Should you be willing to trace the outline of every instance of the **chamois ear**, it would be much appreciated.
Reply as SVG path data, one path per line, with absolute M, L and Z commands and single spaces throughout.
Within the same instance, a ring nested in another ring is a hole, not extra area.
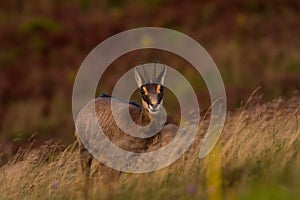
M 157 81 L 162 85 L 164 85 L 164 78 L 166 73 L 166 69 L 165 65 L 162 71 L 161 71 L 157 78 Z
M 135 79 L 138 85 L 138 87 L 141 87 L 143 85 L 144 81 L 144 80 L 140 74 L 137 68 L 136 67 L 134 71 L 135 75 Z

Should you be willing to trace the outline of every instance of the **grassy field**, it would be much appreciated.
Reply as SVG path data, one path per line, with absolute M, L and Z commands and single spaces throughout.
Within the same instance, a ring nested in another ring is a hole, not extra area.
M 0 168 L 0 199 L 130 199 L 208 199 L 212 200 L 225 199 L 300 199 L 300 174 L 299 170 L 300 164 L 300 97 L 296 96 L 289 99 L 276 99 L 268 103 L 260 104 L 258 98 L 252 98 L 240 109 L 228 114 L 225 128 L 219 141 L 209 156 L 204 159 L 199 159 L 197 155 L 202 141 L 195 142 L 185 155 L 170 166 L 158 171 L 145 174 L 122 174 L 118 181 L 113 181 L 104 174 L 97 172 L 97 161 L 93 165 L 93 174 L 88 186 L 85 185 L 85 181 L 81 173 L 76 143 L 65 148 L 54 142 L 47 142 L 38 149 L 20 149 L 16 156 L 6 164 Z M 202 121 L 200 129 L 203 130 L 207 121 Z

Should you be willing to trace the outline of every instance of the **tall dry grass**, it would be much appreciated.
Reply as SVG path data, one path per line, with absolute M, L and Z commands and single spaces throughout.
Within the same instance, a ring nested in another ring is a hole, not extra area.
M 37 149 L 26 149 L 20 150 L 16 157 L 0 168 L 0 199 L 142 199 L 256 199 L 295 199 L 300 198 L 300 174 L 298 170 L 300 166 L 300 96 L 289 99 L 277 99 L 265 104 L 261 104 L 253 98 L 245 104 L 243 108 L 228 114 L 223 133 L 219 141 L 209 156 L 204 159 L 198 158 L 201 141 L 193 144 L 191 150 L 170 166 L 154 172 L 145 174 L 122 174 L 118 181 L 109 181 L 104 174 L 97 171 L 99 165 L 94 161 L 92 168 L 92 177 L 88 186 L 86 186 L 80 168 L 79 158 L 76 143 L 64 148 L 56 143 L 48 143 Z M 204 130 L 208 121 L 203 121 L 200 128 Z

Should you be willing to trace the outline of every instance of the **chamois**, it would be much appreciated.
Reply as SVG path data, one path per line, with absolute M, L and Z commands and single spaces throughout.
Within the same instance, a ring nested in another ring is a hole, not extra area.
M 164 127 L 160 133 L 146 139 L 131 136 L 123 132 L 116 123 L 112 113 L 111 106 L 112 102 L 118 108 L 117 112 L 121 114 L 129 109 L 129 113 L 132 119 L 137 125 L 142 126 L 148 125 L 151 122 L 156 120 L 155 117 L 161 110 L 164 94 L 164 79 L 166 72 L 166 67 L 164 67 L 156 78 L 156 62 L 154 63 L 152 79 L 150 80 L 142 63 L 142 66 L 144 74 L 143 78 L 137 66 L 134 72 L 136 81 L 140 90 L 142 106 L 132 102 L 130 102 L 107 95 L 103 95 L 93 100 L 82 109 L 79 114 L 76 121 L 76 134 L 78 134 L 77 129 L 79 127 L 81 131 L 81 135 L 89 132 L 92 128 L 90 122 L 94 120 L 92 115 L 90 114 L 91 106 L 95 109 L 98 120 L 98 122 L 106 136 L 111 142 L 117 145 L 124 150 L 138 152 L 143 152 L 150 148 L 150 146 L 156 143 L 160 145 L 163 144 L 161 135 L 164 131 L 168 135 L 171 133 L 176 133 L 177 126 L 173 124 L 163 125 Z M 86 177 L 89 177 L 91 164 L 93 157 L 79 137 L 78 138 L 82 171 Z

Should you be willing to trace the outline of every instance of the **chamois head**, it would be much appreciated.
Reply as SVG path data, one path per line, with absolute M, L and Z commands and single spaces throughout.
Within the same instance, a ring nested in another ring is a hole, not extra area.
M 156 114 L 159 110 L 161 106 L 163 101 L 164 91 L 164 77 L 166 73 L 166 68 L 165 66 L 158 76 L 156 78 L 156 62 L 155 60 L 152 77 L 150 80 L 147 74 L 143 64 L 142 65 L 143 70 L 145 77 L 143 78 L 137 68 L 135 68 L 135 78 L 139 88 L 140 88 L 140 91 L 142 99 L 142 104 L 144 108 L 145 109 L 151 114 Z

